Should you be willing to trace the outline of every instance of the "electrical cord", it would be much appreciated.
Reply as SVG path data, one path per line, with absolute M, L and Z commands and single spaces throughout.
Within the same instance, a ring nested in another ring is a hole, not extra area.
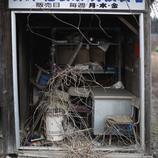
M 93 45 L 98 45 L 98 44 L 91 42 L 80 29 L 81 22 L 82 18 L 81 19 L 81 14 L 79 14 L 79 21 L 77 26 L 74 25 L 61 19 L 54 14 L 51 14 L 54 18 L 63 23 L 66 25 L 70 26 L 76 29 L 88 43 L 88 44 Z M 44 38 L 53 42 L 53 43 L 57 43 L 62 44 L 67 42 L 65 41 L 58 41 L 49 37 L 46 36 L 37 32 L 33 31 L 30 25 L 30 20 L 31 12 L 27 17 L 27 27 L 31 33 L 36 35 L 42 38 Z M 94 15 L 97 17 L 99 23 L 99 27 L 108 38 L 112 38 L 112 36 L 111 36 L 105 31 L 101 25 L 102 21 L 101 23 L 101 20 L 97 14 Z
M 94 15 L 97 17 L 97 18 L 99 22 L 99 26 L 100 28 L 107 37 L 112 38 L 112 36 L 107 33 L 103 28 L 101 24 L 102 23 L 101 20 L 97 14 Z
M 88 39 L 83 33 L 80 29 L 81 20 L 81 16 L 79 13 L 79 18 L 80 16 L 78 26 L 76 26 L 72 24 L 61 19 L 54 14 L 52 14 L 53 17 L 58 20 L 64 24 L 65 24 L 74 28 L 77 30 L 78 30 L 78 31 L 82 36 L 88 43 L 88 44 L 93 45 L 97 45 L 99 44 L 93 43 L 89 40 Z
M 34 31 L 32 29 L 30 25 L 30 18 L 31 14 L 30 13 L 27 17 L 27 27 L 31 33 L 36 35 L 42 38 L 52 41 L 54 43 L 59 43 L 60 44 L 67 43 L 67 41 L 58 41 L 54 39 L 53 39 L 41 34 Z

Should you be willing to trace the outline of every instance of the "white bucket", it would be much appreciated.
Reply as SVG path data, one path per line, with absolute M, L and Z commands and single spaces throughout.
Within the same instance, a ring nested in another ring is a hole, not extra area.
M 60 112 L 54 112 L 54 110 L 53 109 L 49 109 L 49 110 L 46 115 L 46 136 L 48 141 L 52 141 L 52 142 L 56 141 L 60 141 L 64 139 L 64 130 L 62 122 L 63 122 L 64 118 L 63 114 Z

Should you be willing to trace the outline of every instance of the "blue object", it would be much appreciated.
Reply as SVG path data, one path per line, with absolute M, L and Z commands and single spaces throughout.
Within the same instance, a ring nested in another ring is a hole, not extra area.
M 51 76 L 49 75 L 51 74 L 43 74 L 45 73 L 41 74 L 41 76 L 40 76 L 38 84 L 40 84 L 42 86 L 46 86 Z
M 133 134 L 133 124 L 129 124 L 128 127 L 128 134 L 131 135 Z
M 136 0 L 136 3 L 142 3 L 144 1 L 142 0 Z

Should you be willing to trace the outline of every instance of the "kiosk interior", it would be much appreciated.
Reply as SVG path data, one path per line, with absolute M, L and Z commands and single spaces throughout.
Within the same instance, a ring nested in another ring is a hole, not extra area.
M 129 1 L 88 1 L 84 0 L 78 1 L 71 0 L 63 1 L 54 0 L 42 1 L 19 1 L 9 0 L 9 7 L 12 11 L 12 45 L 13 65 L 14 103 L 17 148 L 24 149 L 34 148 L 39 149 L 60 149 L 65 150 L 72 154 L 87 155 L 94 154 L 94 149 L 105 151 L 115 149 L 122 151 L 135 151 L 144 148 L 144 54 L 143 11 L 145 8 L 145 2 L 141 0 Z M 95 152 L 96 155 L 101 153 Z

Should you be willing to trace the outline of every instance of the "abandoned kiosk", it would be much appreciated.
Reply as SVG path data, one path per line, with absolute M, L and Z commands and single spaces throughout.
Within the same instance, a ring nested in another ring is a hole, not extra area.
M 8 154 L 16 154 L 20 157 L 98 157 L 144 157 L 150 155 L 150 38 L 149 2 L 142 0 L 36 0 L 9 0 L 0 2 L 0 31 L 2 35 L 0 43 L 1 63 L 1 86 L 2 124 L 4 143 L 4 151 Z

